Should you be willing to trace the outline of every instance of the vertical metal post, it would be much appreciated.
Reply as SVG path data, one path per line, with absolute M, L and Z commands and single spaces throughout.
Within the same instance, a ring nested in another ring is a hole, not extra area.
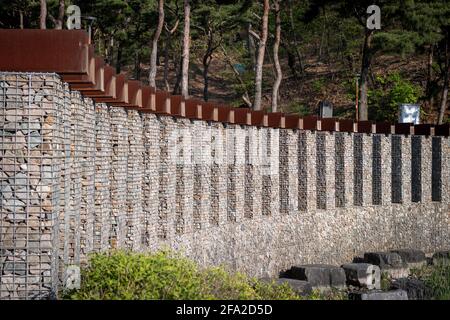
M 359 119 L 359 100 L 358 102 L 359 94 L 359 74 L 357 74 L 356 77 L 356 102 L 355 106 L 356 110 L 356 120 L 358 123 Z

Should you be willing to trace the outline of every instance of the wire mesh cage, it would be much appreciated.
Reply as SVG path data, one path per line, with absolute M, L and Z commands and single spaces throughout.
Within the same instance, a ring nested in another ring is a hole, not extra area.
M 59 77 L 55 74 L 42 74 L 0 73 L 0 164 L 2 169 L 0 179 L 1 194 L 0 201 L 0 299 L 42 299 L 55 297 L 57 283 L 58 219 L 60 199 L 61 157 L 63 157 L 64 132 L 60 123 L 64 112 L 64 89 Z
M 113 248 L 123 247 L 126 235 L 125 228 L 126 221 L 123 213 L 126 212 L 127 175 L 128 141 L 128 129 L 124 121 L 127 117 L 125 110 L 120 108 L 113 108 L 111 111 L 111 140 L 112 146 L 111 185 L 111 199 L 113 199 L 111 215 L 110 246 Z
M 94 224 L 93 247 L 94 251 L 100 251 L 107 250 L 110 246 L 109 241 L 111 206 L 110 190 L 111 186 L 110 182 L 112 150 L 110 133 L 111 131 L 111 126 L 108 106 L 103 104 L 96 104 L 95 114 L 96 112 L 95 137 L 96 135 L 95 175 L 95 213 Z
M 129 152 L 127 164 L 127 235 L 128 247 L 134 250 L 138 250 L 141 248 L 142 240 L 142 235 L 145 224 L 145 220 L 142 206 L 143 202 L 141 189 L 143 181 L 143 155 L 144 151 L 143 142 L 143 134 L 141 129 L 143 125 L 141 115 L 135 110 L 129 110 L 127 114 L 127 123 L 129 132 L 128 137 L 128 142 Z

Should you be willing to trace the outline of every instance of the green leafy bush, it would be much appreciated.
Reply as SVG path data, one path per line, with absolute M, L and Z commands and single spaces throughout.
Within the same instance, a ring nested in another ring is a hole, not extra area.
M 388 94 L 389 98 L 389 105 L 393 108 L 398 108 L 398 105 L 402 103 L 416 103 L 420 95 L 420 88 L 414 85 L 410 82 L 402 78 L 399 73 L 393 73 L 388 79 L 392 86 Z
M 340 83 L 341 88 L 345 91 L 345 95 L 347 99 L 353 103 L 355 102 L 356 98 L 356 82 L 355 78 L 351 78 L 351 75 L 348 75 L 348 79 L 342 81 L 341 85 Z
M 385 121 L 385 120 L 393 122 L 397 120 L 399 104 L 404 103 L 417 103 L 421 93 L 420 87 L 413 84 L 409 81 L 404 79 L 399 73 L 394 73 L 386 77 L 376 76 L 374 84 L 375 88 L 368 91 L 369 112 L 372 119 L 379 121 Z
M 82 269 L 82 287 L 78 290 L 64 293 L 64 298 L 79 300 L 124 300 L 175 299 L 198 300 L 196 299 L 276 299 L 283 300 L 300 299 L 287 284 L 279 285 L 262 282 L 239 273 L 230 273 L 219 267 L 202 269 L 190 260 L 170 251 L 161 251 L 151 254 L 143 254 L 120 251 L 115 251 L 108 253 L 96 253 L 91 256 L 87 267 Z

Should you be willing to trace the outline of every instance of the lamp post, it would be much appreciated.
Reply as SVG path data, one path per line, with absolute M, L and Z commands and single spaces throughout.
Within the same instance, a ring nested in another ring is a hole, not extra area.
M 89 42 L 90 44 L 92 40 L 91 39 L 92 27 L 93 23 L 98 19 L 96 17 L 88 16 L 82 16 L 83 19 L 87 21 L 88 32 L 89 38 Z

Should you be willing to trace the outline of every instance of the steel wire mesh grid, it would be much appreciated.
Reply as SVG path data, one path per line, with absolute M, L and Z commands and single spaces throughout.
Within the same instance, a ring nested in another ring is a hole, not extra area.
M 63 138 L 59 123 L 64 99 L 62 84 L 57 74 L 15 73 L 0 73 L 0 80 L 0 203 L 0 299 L 36 299 L 51 298 L 56 291 L 57 281 L 57 240 L 60 188 L 60 161 Z
M 58 220 L 59 232 L 59 272 L 60 286 L 61 282 L 64 278 L 64 272 L 69 264 L 69 245 L 70 241 L 73 237 L 70 236 L 71 225 L 71 221 L 73 214 L 71 207 L 71 165 L 72 167 L 71 155 L 71 95 L 68 84 L 64 83 L 64 106 L 61 121 L 62 134 L 64 138 L 63 141 L 62 149 L 64 153 L 61 165 L 61 175 L 60 184 L 61 188 L 60 209 Z
M 105 250 L 109 248 L 110 214 L 111 216 L 111 200 L 109 191 L 111 187 L 110 183 L 111 165 L 112 148 L 110 131 L 111 127 L 108 107 L 103 104 L 96 104 L 96 108 L 95 112 L 96 118 L 95 131 L 96 142 L 95 169 L 95 210 L 93 248 L 96 251 Z

